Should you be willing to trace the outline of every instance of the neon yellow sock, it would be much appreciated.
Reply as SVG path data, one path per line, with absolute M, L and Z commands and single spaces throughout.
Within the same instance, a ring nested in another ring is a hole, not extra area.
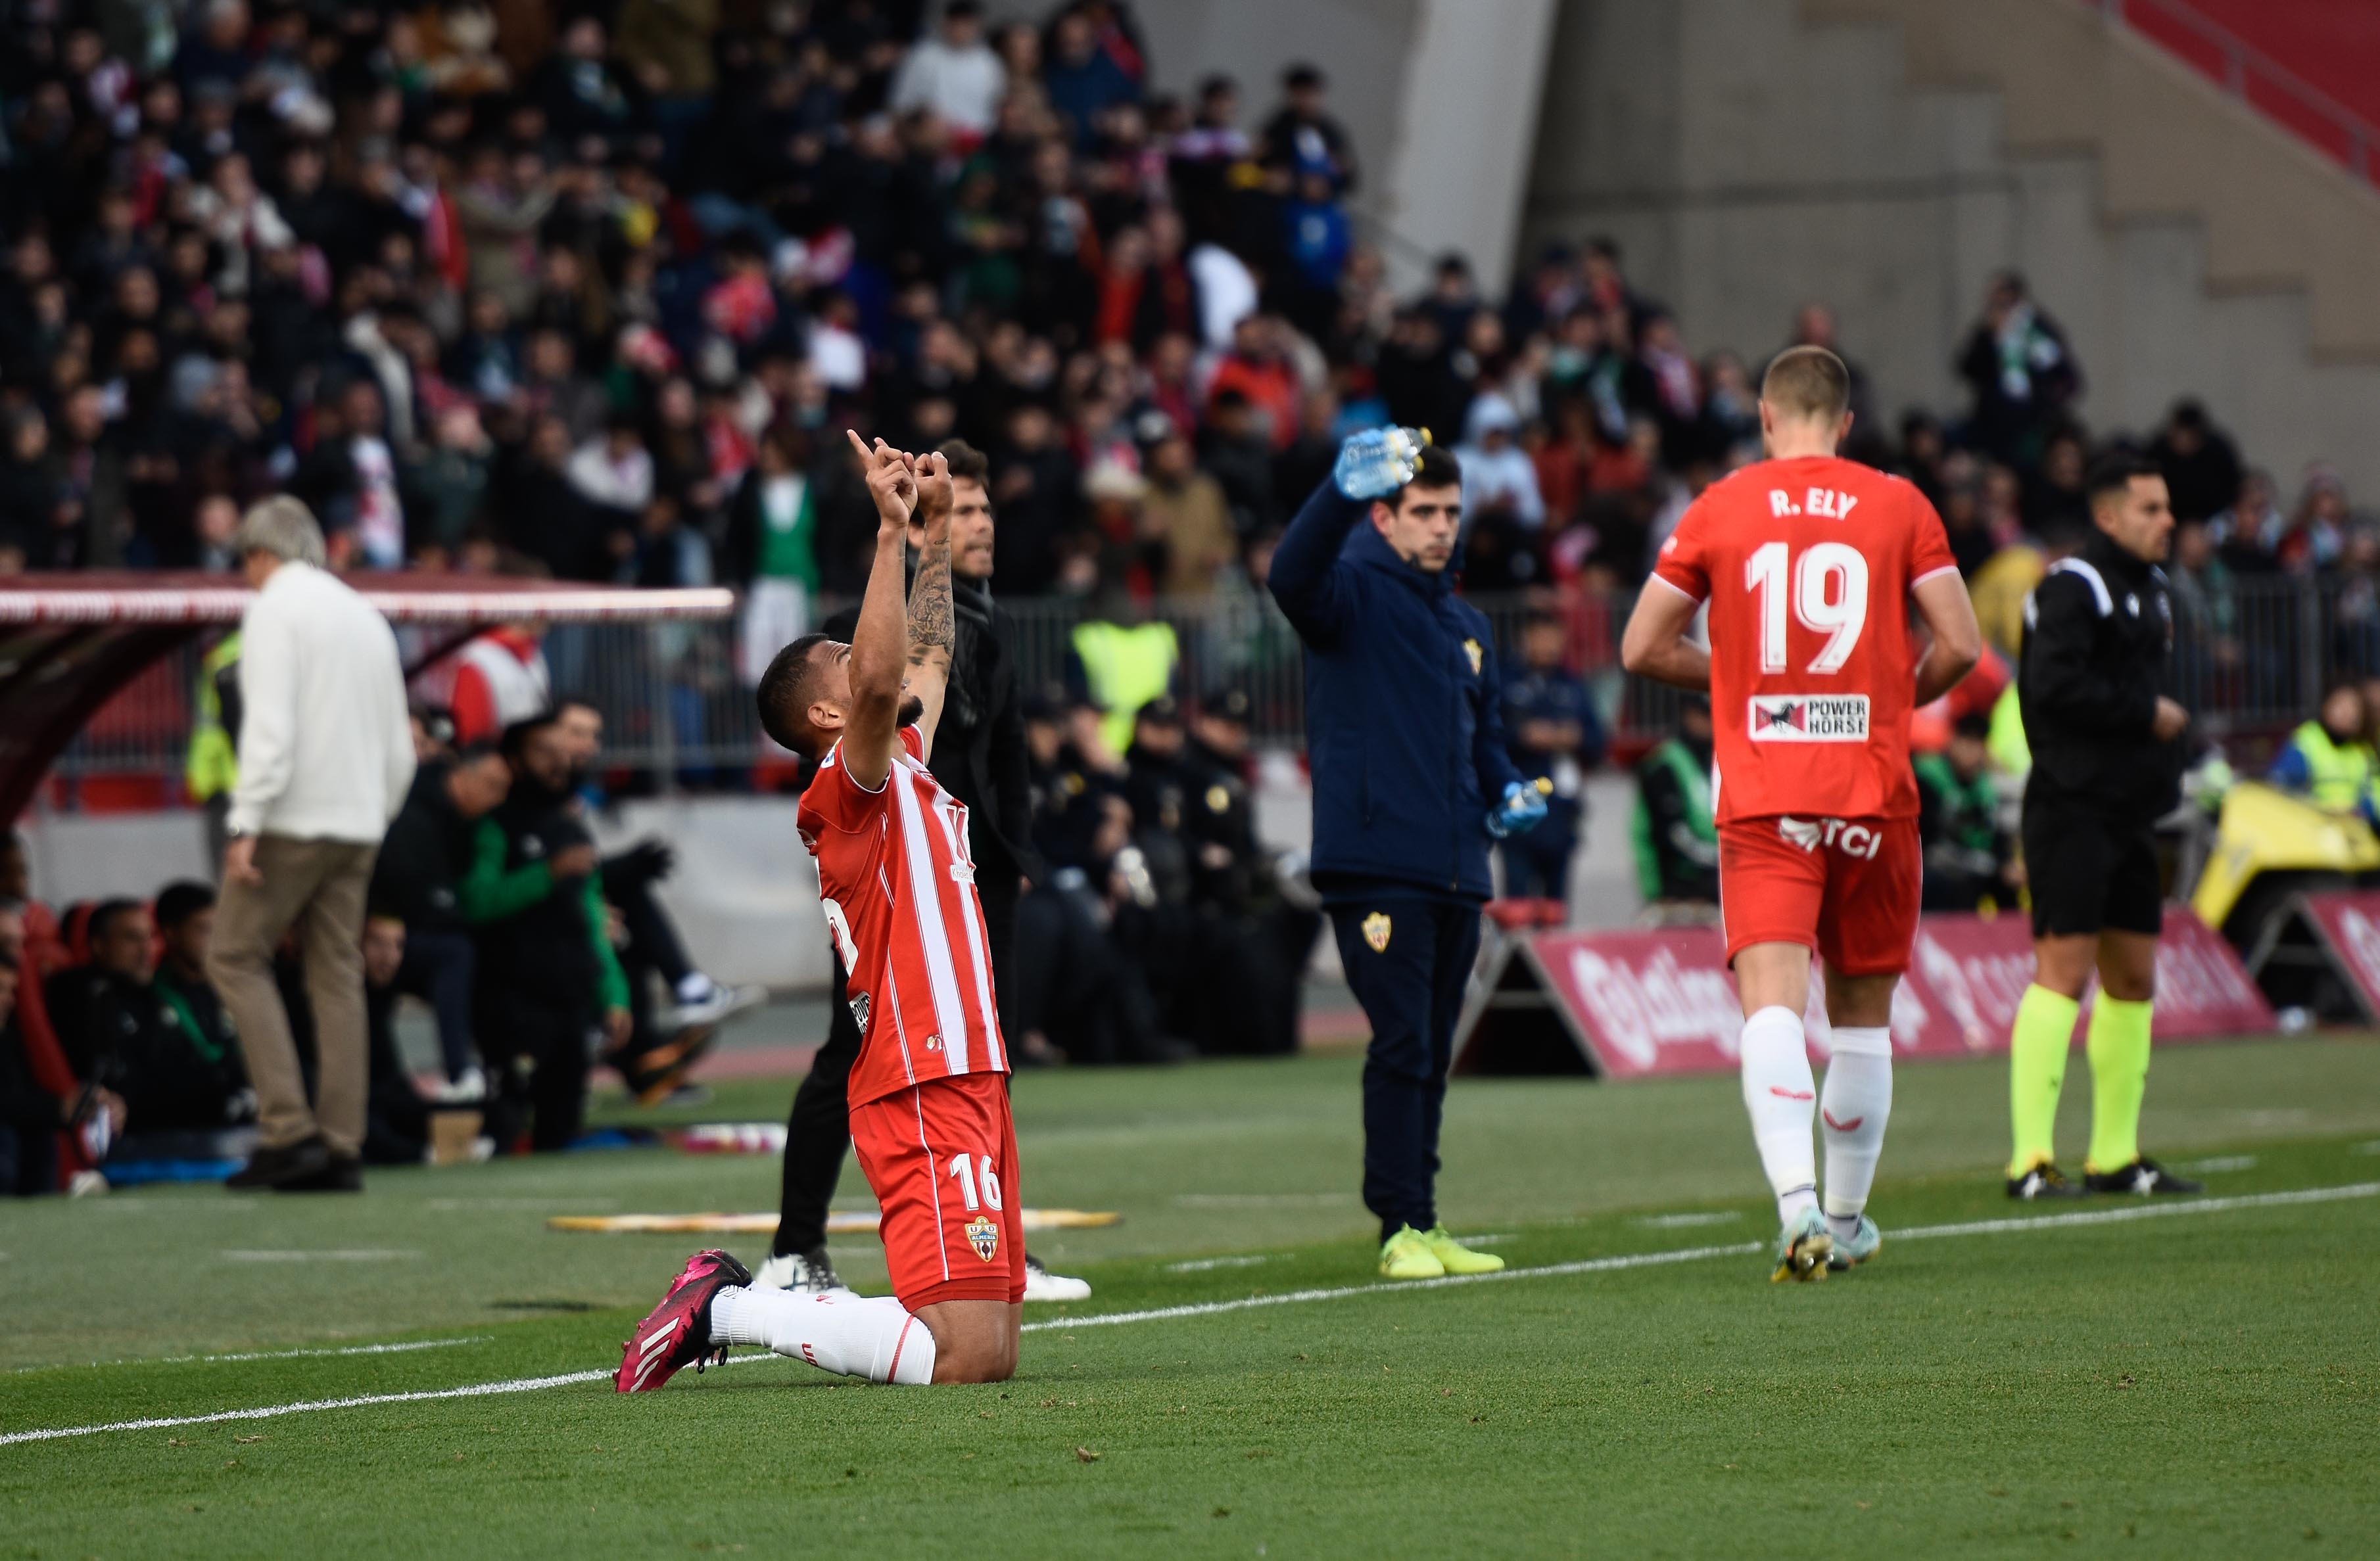
M 2072 1032 L 2080 1013 L 2081 1003 L 2036 984 L 2028 986 L 2020 1003 L 2012 1029 L 2010 1047 L 2010 1104 L 2014 1150 L 2009 1174 L 2018 1178 L 2037 1164 L 2053 1159 L 2054 1126 Z
M 2152 1002 L 2111 999 L 2103 993 L 2095 1003 L 2085 1043 L 2093 1078 L 2093 1125 L 2087 1169 L 2101 1172 L 2119 1170 L 2138 1159 L 2138 1131 L 2150 1058 Z

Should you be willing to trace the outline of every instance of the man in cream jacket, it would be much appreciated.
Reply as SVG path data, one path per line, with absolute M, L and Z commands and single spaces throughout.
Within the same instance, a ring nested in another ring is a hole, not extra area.
M 415 769 L 403 672 L 395 635 L 382 615 L 325 569 L 323 537 L 309 510 L 295 499 L 275 496 L 249 510 L 233 538 L 256 597 L 243 616 L 237 783 L 233 794 L 209 974 L 235 1023 L 260 1108 L 259 1149 L 229 1186 L 298 1191 L 360 1191 L 360 1150 L 366 1118 L 368 1048 L 360 940 L 369 882 L 383 834 L 405 798 Z M 295 926 L 319 1052 L 317 1103 L 310 1107 L 296 1047 L 273 976 L 274 949 Z

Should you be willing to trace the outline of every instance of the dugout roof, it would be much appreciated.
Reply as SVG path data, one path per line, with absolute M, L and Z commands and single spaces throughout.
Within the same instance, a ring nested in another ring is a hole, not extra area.
M 0 826 L 14 822 L 57 756 L 95 712 L 146 667 L 195 638 L 237 625 L 253 593 L 221 575 L 189 574 L 64 573 L 25 575 L 0 579 Z M 733 611 L 734 596 L 723 588 L 647 589 L 489 577 L 392 573 L 350 575 L 346 580 L 393 623 L 443 629 L 407 673 L 444 655 L 484 626 L 534 617 L 551 622 L 616 623 L 721 618 Z

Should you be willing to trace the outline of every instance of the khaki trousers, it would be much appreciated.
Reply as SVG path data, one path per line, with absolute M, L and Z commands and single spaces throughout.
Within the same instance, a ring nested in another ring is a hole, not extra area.
M 257 838 L 253 860 L 261 883 L 226 882 L 221 887 L 207 971 L 235 1026 L 260 1106 L 260 1147 L 285 1149 L 319 1132 L 334 1155 L 358 1156 L 366 1125 L 369 1048 L 359 937 L 378 845 L 330 840 L 301 840 L 266 834 Z M 273 975 L 273 951 L 293 926 L 302 962 L 318 1049 L 318 1105 L 310 1108 L 297 1048 Z

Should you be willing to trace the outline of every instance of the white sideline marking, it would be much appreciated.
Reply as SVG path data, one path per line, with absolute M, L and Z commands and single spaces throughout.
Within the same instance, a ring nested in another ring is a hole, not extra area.
M 361 1396 L 177 1417 L 157 1417 L 79 1427 L 38 1429 L 0 1434 L 0 1446 L 129 1430 L 159 1429 L 277 1417 L 297 1413 L 390 1404 L 511 1394 L 608 1378 L 615 1374 L 613 1370 L 601 1369 L 437 1390 Z
M 1739 1210 L 1683 1213 L 1641 1217 L 1630 1222 L 1641 1228 L 1658 1229 L 1683 1228 L 1731 1223 L 1743 1217 Z
M 1258 1308 L 1378 1294 L 1388 1294 L 1501 1280 L 1572 1275 L 1670 1265 L 1721 1255 L 1738 1255 L 1766 1251 L 1766 1243 L 1757 1242 L 1690 1248 L 1659 1252 L 1629 1254 L 1472 1275 L 1333 1288 L 1322 1288 L 1223 1301 L 1024 1324 L 1023 1333 L 1062 1330 L 1210 1315 Z
M 1213 1315 L 1261 1308 L 1523 1279 L 1645 1268 L 1765 1252 L 1767 1242 L 1752 1241 L 1589 1259 L 1471 1276 L 1329 1288 L 1026 1324 L 1022 1332 L 1036 1333 Z M 599 1369 L 438 1389 L 325 1399 L 178 1417 L 158 1417 L 75 1427 L 43 1428 L 0 1434 L 0 1446 L 108 1433 L 272 1418 L 303 1412 L 516 1394 L 613 1378 L 615 1368 Z M 1894 1240 L 1996 1234 L 2275 1206 L 2316 1204 L 2380 1196 L 2380 1181 L 2278 1192 L 2160 1203 L 2062 1215 L 1996 1219 L 1904 1228 L 1890 1233 Z M 771 1353 L 730 1358 L 729 1364 L 779 1359 Z
M 2197 1174 L 2232 1172 L 2252 1168 L 2258 1164 L 2258 1156 L 2252 1155 L 2240 1155 L 2211 1157 L 2178 1163 L 2176 1168 L 2182 1171 Z
M 552 1210 L 597 1212 L 618 1208 L 618 1198 L 589 1198 L 558 1195 L 552 1197 L 449 1197 L 428 1200 L 423 1206 L 432 1212 L 521 1212 L 540 1213 Z
M 1293 1303 L 1535 1277 L 1565 1276 L 1662 1265 L 1712 1257 L 1765 1252 L 1767 1242 L 1750 1242 L 1628 1254 L 1475 1275 L 1286 1292 L 1281 1294 L 1025 1324 L 1025 1333 L 1215 1314 Z M 1889 1232 L 1894 1240 L 2005 1233 L 2073 1225 L 2091 1225 L 2263 1206 L 2318 1203 L 2380 1196 L 2380 1181 L 2344 1186 L 2222 1198 L 2200 1198 L 2065 1215 L 2010 1218 L 1906 1228 Z
M 2331 1202 L 2380 1196 L 2380 1181 L 2332 1187 L 2219 1198 L 2193 1198 L 2187 1201 L 2154 1202 L 2144 1199 L 2137 1205 L 2055 1216 L 1976 1221 L 1904 1229 L 1894 1233 L 1899 1239 L 1911 1240 L 1976 1234 L 1996 1234 L 2037 1228 L 2104 1224 L 2197 1213 L 2225 1212 L 2237 1209 Z
M 220 1252 L 219 1256 L 225 1260 L 242 1262 L 298 1262 L 315 1260 L 344 1262 L 375 1262 L 419 1258 L 423 1254 L 419 1251 L 389 1249 L 337 1249 L 310 1251 L 277 1249 L 232 1249 Z
M 333 1348 L 306 1348 L 274 1351 L 199 1354 L 166 1357 L 138 1357 L 87 1363 L 92 1369 L 112 1366 L 204 1362 L 244 1362 L 270 1360 L 340 1357 L 401 1353 L 488 1342 L 494 1336 L 471 1337 Z M 11 1374 L 81 1369 L 76 1362 L 64 1364 L 11 1368 Z
M 278 1417 L 290 1414 L 393 1404 L 510 1395 L 616 1377 L 616 1368 L 604 1368 L 537 1377 L 516 1379 L 443 1389 L 350 1397 L 178 1417 L 159 1417 L 69 1428 L 48 1428 L 0 1434 L 0 1446 L 131 1430 L 160 1429 Z M 771 1352 L 729 1358 L 723 1364 L 729 1365 L 783 1360 Z
M 463 1337 L 384 1343 L 347 1347 L 299 1349 L 265 1352 L 224 1353 L 163 1358 L 169 1363 L 189 1361 L 216 1362 L 240 1362 L 271 1360 L 326 1357 L 346 1357 L 404 1353 L 487 1342 L 494 1336 L 474 1336 Z
M 1193 1207 L 1270 1207 L 1333 1205 L 1355 1202 L 1356 1193 L 1342 1192 L 1280 1193 L 1178 1193 L 1173 1200 L 1179 1205 Z
M 1164 1265 L 1165 1272 L 1186 1273 L 1259 1265 L 1270 1260 L 1268 1255 L 1237 1255 L 1185 1261 Z

